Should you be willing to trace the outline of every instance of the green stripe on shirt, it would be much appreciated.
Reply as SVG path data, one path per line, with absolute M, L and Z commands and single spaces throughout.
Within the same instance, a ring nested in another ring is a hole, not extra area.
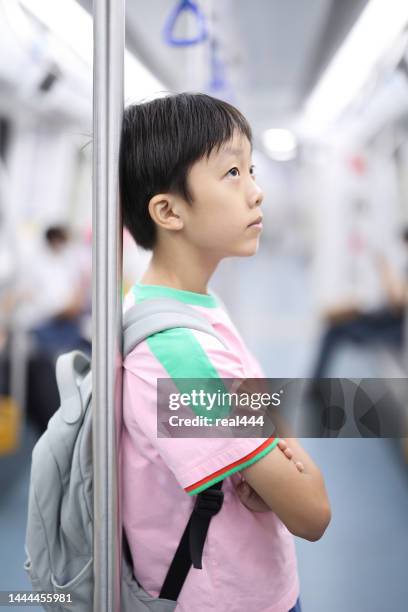
M 189 393 L 193 390 L 203 390 L 208 393 L 214 394 L 218 392 L 223 393 L 227 391 L 216 369 L 211 362 L 202 346 L 190 329 L 186 328 L 174 328 L 151 335 L 147 340 L 149 348 L 173 380 L 180 393 Z M 169 297 L 191 305 L 214 308 L 219 306 L 216 298 L 212 295 L 192 292 L 159 285 L 147 285 L 137 282 L 133 287 L 133 294 L 136 302 L 163 297 Z M 229 406 L 213 406 L 210 413 L 206 408 L 206 404 L 193 408 L 196 415 L 214 418 L 229 416 Z M 207 379 L 204 384 L 200 379 Z
M 169 297 L 188 304 L 211 308 L 215 308 L 220 307 L 214 295 L 197 293 L 159 285 L 148 285 L 137 283 L 133 286 L 133 292 L 136 302 L 140 302 L 149 299 L 164 297 Z
M 174 328 L 154 334 L 147 339 L 148 347 L 174 381 L 179 392 L 191 394 L 192 390 L 203 390 L 207 393 L 214 394 L 228 392 L 216 369 L 211 362 L 202 346 L 189 328 Z M 214 405 L 210 413 L 207 409 L 206 404 L 196 407 L 192 407 L 196 415 L 212 418 L 221 418 L 229 414 L 229 406 Z M 199 379 L 206 379 L 205 383 Z

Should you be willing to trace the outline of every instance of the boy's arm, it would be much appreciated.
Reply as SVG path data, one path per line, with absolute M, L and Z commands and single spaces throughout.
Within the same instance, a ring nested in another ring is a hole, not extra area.
M 293 535 L 312 541 L 316 541 L 322 537 L 331 519 L 331 509 L 323 477 L 319 469 L 301 446 L 296 438 L 284 438 L 292 450 L 297 461 L 301 461 L 304 467 L 303 471 L 299 471 L 294 462 L 288 460 L 282 452 L 272 451 L 241 472 L 249 484 L 286 526 Z
M 245 480 L 243 476 L 241 482 L 237 485 L 235 489 L 241 502 L 250 510 L 254 512 L 271 512 L 271 509 L 267 506 L 263 500 Z M 277 446 L 284 454 L 288 460 L 293 460 L 297 469 L 301 471 L 305 470 L 303 464 L 295 458 L 293 458 L 293 452 L 287 445 L 285 439 L 280 439 Z

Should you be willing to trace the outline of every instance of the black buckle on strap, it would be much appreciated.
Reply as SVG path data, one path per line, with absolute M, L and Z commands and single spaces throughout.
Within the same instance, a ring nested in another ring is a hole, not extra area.
M 223 504 L 224 494 L 223 490 L 216 490 L 208 489 L 198 494 L 197 497 L 194 508 L 194 512 L 204 518 L 210 518 L 219 512 Z

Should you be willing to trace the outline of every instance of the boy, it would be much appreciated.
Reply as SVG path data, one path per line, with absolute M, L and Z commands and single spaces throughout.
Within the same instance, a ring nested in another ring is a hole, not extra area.
M 290 440 L 291 450 L 277 438 L 239 438 L 165 439 L 157 437 L 156 412 L 156 386 L 158 378 L 263 378 L 262 371 L 217 299 L 207 291 L 207 283 L 223 257 L 253 255 L 257 251 L 262 225 L 262 192 L 256 184 L 251 159 L 251 130 L 245 118 L 231 105 L 203 94 L 177 94 L 125 109 L 120 158 L 120 188 L 125 224 L 138 245 L 154 251 L 151 261 L 141 281 L 133 287 L 124 304 L 166 295 L 188 304 L 206 317 L 227 345 L 205 332 L 178 328 L 155 334 L 139 345 L 124 361 L 124 424 L 121 447 L 123 462 L 123 520 L 134 563 L 134 574 L 149 593 L 157 597 L 194 505 L 195 495 L 223 479 L 224 503 L 220 512 L 212 518 L 203 552 L 202 569 L 191 568 L 178 599 L 177 612 L 286 612 L 299 609 L 299 586 L 293 534 L 314 541 L 322 536 L 330 520 L 330 507 L 321 472 L 294 438 Z M 298 461 L 291 461 L 293 451 Z

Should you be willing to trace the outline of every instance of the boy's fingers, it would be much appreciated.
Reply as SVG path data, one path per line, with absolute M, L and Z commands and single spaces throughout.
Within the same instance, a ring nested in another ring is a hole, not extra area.
M 271 510 L 251 487 L 245 481 L 241 481 L 236 487 L 237 494 L 240 501 L 250 510 L 254 512 L 268 512 Z
M 286 441 L 282 440 L 280 440 L 278 444 L 285 456 L 290 460 L 293 459 L 294 462 L 297 468 L 300 472 L 304 471 L 304 466 L 302 462 L 298 461 L 296 461 L 293 457 L 293 452 L 291 448 L 287 446 L 287 445 Z
M 238 494 L 241 501 L 247 500 L 250 494 L 250 486 L 244 480 L 237 485 L 236 489 Z
M 288 459 L 292 459 L 293 457 L 293 452 L 291 448 L 287 446 L 287 445 L 286 441 L 282 440 L 280 440 L 278 444 L 279 447 Z M 303 463 L 299 461 L 295 461 L 295 459 L 293 459 L 298 470 L 300 471 L 304 471 L 304 467 Z
M 282 452 L 286 453 L 288 450 L 290 451 L 289 447 L 288 447 L 286 442 L 282 440 L 278 443 L 278 445 Z

